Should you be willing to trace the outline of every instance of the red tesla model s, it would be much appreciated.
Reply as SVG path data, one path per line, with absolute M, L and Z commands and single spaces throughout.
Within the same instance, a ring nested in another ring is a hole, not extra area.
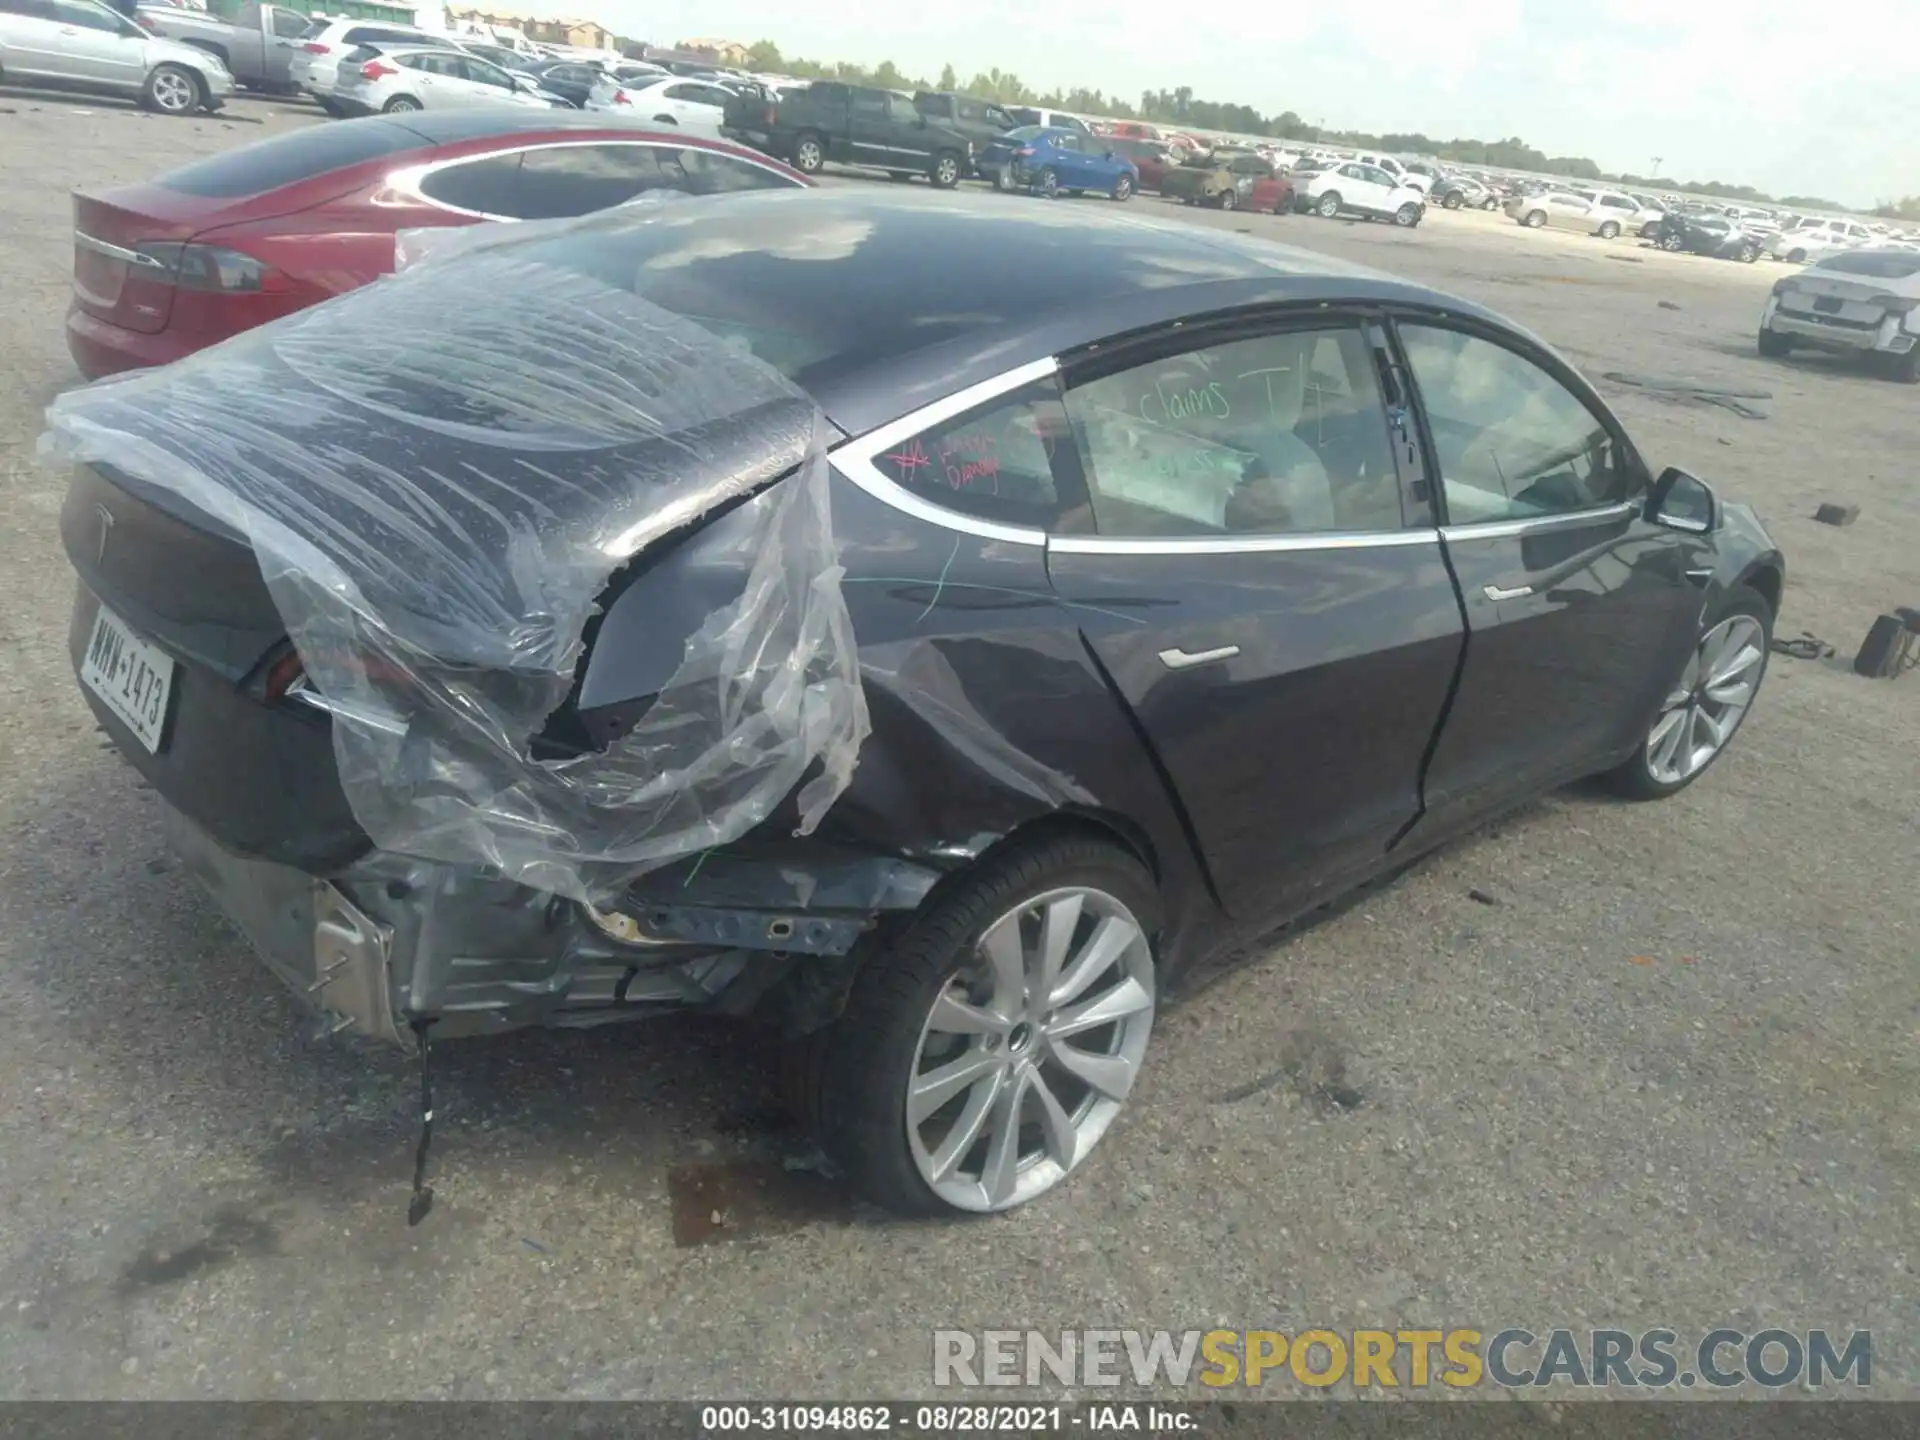
M 580 116 L 456 110 L 373 117 L 309 127 L 197 162 L 148 183 L 74 192 L 74 293 L 66 324 L 70 353 L 87 378 L 164 363 L 367 282 L 394 269 L 396 234 L 407 229 L 575 216 L 621 204 L 655 189 L 695 194 L 808 185 L 806 178 L 763 155 L 731 144 Z

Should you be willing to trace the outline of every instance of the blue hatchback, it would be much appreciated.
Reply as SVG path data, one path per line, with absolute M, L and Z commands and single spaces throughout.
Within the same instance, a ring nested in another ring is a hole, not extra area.
M 980 172 L 1002 190 L 1025 186 L 1032 193 L 1050 197 L 1094 191 L 1118 200 L 1129 200 L 1139 186 L 1138 169 L 1106 139 L 1062 128 L 1031 126 L 1015 129 L 995 139 L 975 161 Z

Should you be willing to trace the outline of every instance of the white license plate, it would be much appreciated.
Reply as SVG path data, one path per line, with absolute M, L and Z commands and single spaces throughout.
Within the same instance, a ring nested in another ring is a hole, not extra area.
M 174 669 L 173 658 L 139 636 L 122 620 L 102 605 L 80 668 L 80 678 L 132 731 L 149 753 L 157 752 L 162 738 Z

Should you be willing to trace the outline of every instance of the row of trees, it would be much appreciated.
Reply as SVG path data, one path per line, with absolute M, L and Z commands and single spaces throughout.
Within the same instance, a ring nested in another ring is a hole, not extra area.
M 960 92 L 995 101 L 1123 119 L 1138 119 L 1193 129 L 1430 156 L 1444 161 L 1608 182 L 1635 189 L 1685 192 L 1753 203 L 1774 203 L 1771 196 L 1751 186 L 1713 180 L 1700 181 L 1607 172 L 1587 156 L 1551 156 L 1515 136 L 1491 142 L 1474 139 L 1439 140 L 1417 132 L 1380 134 L 1322 129 L 1290 110 L 1267 116 L 1250 106 L 1199 99 L 1190 86 L 1143 92 L 1137 102 L 1083 88 L 1039 90 L 1027 85 L 1014 72 L 991 69 L 964 80 L 949 63 L 933 81 L 905 74 L 889 60 L 870 68 L 847 62 L 824 62 L 785 56 L 775 43 L 763 39 L 749 48 L 746 65 L 754 70 L 911 91 L 923 89 Z M 1883 204 L 1872 213 L 1890 218 L 1920 219 L 1920 195 Z M 1842 210 L 1840 203 L 1814 196 L 1787 196 L 1781 203 L 1805 209 Z

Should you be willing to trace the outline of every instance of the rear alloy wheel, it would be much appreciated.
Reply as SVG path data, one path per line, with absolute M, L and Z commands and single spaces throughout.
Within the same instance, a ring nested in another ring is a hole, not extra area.
M 421 103 L 415 98 L 403 95 L 392 98 L 383 106 L 383 113 L 406 113 L 418 111 L 422 109 Z
M 201 105 L 200 84 L 189 71 L 178 65 L 160 64 L 149 74 L 141 98 L 144 107 L 164 114 L 177 116 L 189 114 Z
M 1410 228 L 1418 224 L 1420 217 L 1420 209 L 1416 204 L 1409 202 L 1401 206 L 1394 214 L 1394 223 L 1398 226 L 1405 228 Z
M 1491 212 L 1497 210 L 1500 206 L 1500 200 L 1496 197 L 1490 197 L 1482 202 L 1481 209 Z
M 1617 238 L 1621 232 L 1621 228 L 1618 223 L 1610 220 L 1602 223 L 1597 232 L 1598 238 L 1609 241 Z
M 1238 200 L 1237 192 L 1230 188 L 1221 193 L 1217 201 L 1218 208 L 1227 213 L 1237 208 Z
M 1113 201 L 1124 202 L 1130 199 L 1134 192 L 1134 185 L 1130 176 L 1122 175 L 1116 179 L 1111 194 Z
M 1659 242 L 1662 249 L 1671 253 L 1677 253 L 1683 249 L 1685 243 L 1682 237 L 1676 234 L 1669 233 Z
M 1454 191 L 1447 194 L 1443 199 L 1442 204 L 1445 209 L 1456 210 L 1463 208 L 1465 202 L 1464 197 L 1460 192 Z
M 1742 245 L 1736 256 L 1741 262 L 1751 264 L 1757 260 L 1759 253 L 1758 247 L 1751 243 L 1747 243 Z
M 818 137 L 811 134 L 804 134 L 797 139 L 794 151 L 794 167 L 803 174 L 812 175 L 818 173 L 824 164 L 824 149 Z
M 1129 855 L 1089 837 L 1067 836 L 1011 850 L 954 890 L 860 971 L 841 1019 L 808 1041 L 801 1065 L 802 1102 L 824 1147 L 862 1195 L 898 1213 L 926 1215 L 1003 1211 L 1053 1189 L 1086 1160 L 1117 1118 L 1136 1080 L 1150 1039 L 1158 996 L 1151 939 L 1156 894 L 1144 870 Z
M 1040 170 L 1032 188 L 1034 192 L 1044 198 L 1053 199 L 1058 197 L 1060 187 L 1057 173 L 1051 167 Z
M 1322 195 L 1319 199 L 1316 206 L 1317 213 L 1324 218 L 1332 219 L 1337 217 L 1340 211 L 1341 199 L 1337 192 L 1330 191 Z
M 1794 344 L 1793 338 L 1762 326 L 1758 333 L 1758 352 L 1761 356 L 1769 358 L 1778 358 L 1786 356 L 1792 351 Z
M 1535 210 L 1527 212 L 1523 222 L 1527 228 L 1542 228 L 1547 223 L 1547 215 L 1543 210 Z
M 929 171 L 929 180 L 934 187 L 942 189 L 953 189 L 959 182 L 961 171 L 959 159 L 951 153 L 942 153 L 935 158 Z
M 1659 798 L 1676 793 L 1701 775 L 1724 750 L 1747 715 L 1766 673 L 1773 616 L 1763 596 L 1747 586 L 1731 591 L 1717 621 L 1705 630 L 1635 755 L 1606 777 L 1612 788 L 1635 799 Z
M 1804 264 L 1808 257 L 1807 252 L 1802 248 L 1794 248 L 1787 256 L 1788 262 L 1796 264 Z

